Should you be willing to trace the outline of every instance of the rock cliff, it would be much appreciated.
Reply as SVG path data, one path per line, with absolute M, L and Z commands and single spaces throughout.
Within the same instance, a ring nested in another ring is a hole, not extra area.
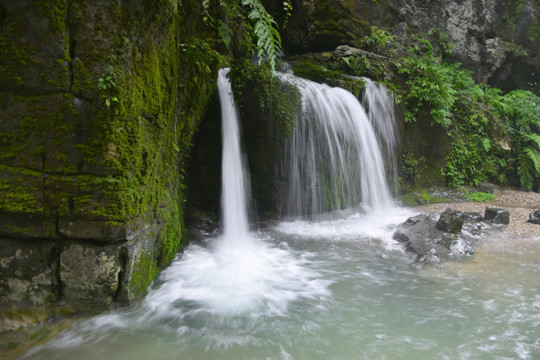
M 288 54 L 294 54 L 317 51 L 331 51 L 343 43 L 358 47 L 360 38 L 369 34 L 371 25 L 390 31 L 404 44 L 415 36 L 423 36 L 430 30 L 435 28 L 448 34 L 448 40 L 455 45 L 453 59 L 462 63 L 466 68 L 473 70 L 477 81 L 490 83 L 506 90 L 517 88 L 532 88 L 538 93 L 540 82 L 540 2 L 533 0 L 463 0 L 459 1 L 451 0 L 430 1 L 416 0 L 408 1 L 380 0 L 331 1 L 327 0 L 295 0 L 294 11 L 284 35 L 285 48 Z

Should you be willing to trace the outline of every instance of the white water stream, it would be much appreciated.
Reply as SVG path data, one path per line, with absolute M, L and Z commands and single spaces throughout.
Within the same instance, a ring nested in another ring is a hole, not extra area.
M 142 303 L 131 309 L 117 311 L 80 321 L 50 341 L 32 348 L 22 358 L 31 359 L 301 359 L 540 359 L 540 263 L 540 239 L 518 244 L 502 239 L 487 237 L 474 258 L 469 261 L 430 265 L 420 269 L 410 266 L 411 260 L 391 238 L 395 226 L 412 214 L 405 210 L 388 207 L 384 212 L 349 215 L 323 221 L 291 221 L 254 233 L 248 233 L 245 182 L 237 117 L 231 90 L 224 69 L 219 75 L 220 97 L 222 102 L 224 155 L 223 162 L 223 235 L 189 247 L 159 277 Z M 328 96 L 339 97 L 342 93 L 324 89 Z M 356 133 L 358 125 L 351 125 L 350 131 Z M 338 134 L 342 139 L 353 134 Z M 360 106 L 356 111 L 365 116 Z
M 284 171 L 285 181 L 289 186 L 282 203 L 287 204 L 284 214 L 291 216 L 319 214 L 335 209 L 341 209 L 361 205 L 369 211 L 380 211 L 392 207 L 392 200 L 388 187 L 383 156 L 373 127 L 364 109 L 358 99 L 352 93 L 340 88 L 334 88 L 303 79 L 290 74 L 279 73 L 280 78 L 285 82 L 296 85 L 302 96 L 302 110 L 291 138 L 287 143 L 285 167 Z M 378 110 L 374 106 L 373 114 Z

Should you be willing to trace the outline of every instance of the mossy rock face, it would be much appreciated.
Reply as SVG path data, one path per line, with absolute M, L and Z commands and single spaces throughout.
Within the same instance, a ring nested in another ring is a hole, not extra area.
M 64 313 L 102 310 L 116 303 L 129 304 L 144 294 L 148 286 L 161 269 L 169 264 L 186 241 L 183 236 L 184 162 L 211 95 L 216 87 L 217 70 L 223 57 L 210 45 L 208 25 L 199 15 L 200 1 L 161 0 L 157 1 L 133 0 L 119 3 L 94 0 L 17 1 L 5 0 L 0 3 L 0 180 L 0 241 L 15 244 L 2 249 L 8 253 L 18 247 L 24 259 L 31 258 L 33 244 L 48 244 L 50 257 L 42 257 L 40 267 L 48 268 L 53 295 L 38 292 L 27 301 L 28 308 L 48 304 L 50 309 L 34 317 L 26 316 L 21 323 L 39 321 L 54 316 L 55 308 Z M 26 295 L 6 286 L 0 301 L 0 307 L 16 311 Z M 5 281 L 32 281 L 32 275 L 22 271 L 30 260 L 14 263 L 13 271 L 21 270 L 24 279 L 8 276 Z
M 292 16 L 288 23 L 284 38 L 284 46 L 288 54 L 294 54 L 318 51 L 330 51 L 343 44 L 358 46 L 360 38 L 370 34 L 370 26 L 376 24 L 380 27 L 392 27 L 400 21 L 393 10 L 386 5 L 384 1 L 362 0 L 346 0 L 340 1 L 320 0 L 318 1 L 301 1 L 301 6 L 295 6 Z

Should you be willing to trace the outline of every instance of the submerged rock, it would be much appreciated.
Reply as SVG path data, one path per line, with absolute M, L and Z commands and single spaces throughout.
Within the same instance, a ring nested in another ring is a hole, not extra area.
M 535 210 L 534 212 L 529 214 L 529 217 L 528 222 L 535 224 L 539 224 L 540 226 L 540 208 L 539 210 Z

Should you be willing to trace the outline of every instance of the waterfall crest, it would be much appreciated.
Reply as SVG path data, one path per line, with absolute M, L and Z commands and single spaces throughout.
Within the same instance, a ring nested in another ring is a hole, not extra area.
M 357 98 L 349 92 L 340 88 L 333 88 L 287 74 L 278 73 L 281 80 L 296 85 L 302 95 L 302 110 L 290 139 L 286 143 L 284 164 L 282 169 L 282 175 L 286 184 L 281 203 L 286 204 L 282 210 L 287 216 L 302 216 L 322 213 L 337 209 L 341 209 L 361 205 L 369 211 L 381 210 L 392 206 L 392 199 L 388 186 L 383 154 L 374 129 L 365 110 Z

